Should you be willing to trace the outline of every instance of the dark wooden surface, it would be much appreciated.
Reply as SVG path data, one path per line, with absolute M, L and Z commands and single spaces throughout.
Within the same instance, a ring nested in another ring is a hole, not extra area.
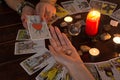
M 20 16 L 15 12 L 9 8 L 6 6 L 8 5 L 0 4 L 0 79 L 3 80 L 35 80 L 36 75 L 37 76 L 39 72 L 38 72 L 31 76 L 28 75 L 19 64 L 22 61 L 32 55 L 24 55 L 16 56 L 14 55 L 14 51 L 15 41 L 18 30 L 19 29 L 23 28 L 22 24 L 21 23 Z M 72 37 L 72 40 L 71 40 L 73 44 L 76 48 L 78 50 L 79 50 L 79 46 L 83 44 L 89 45 L 91 47 L 95 47 L 99 48 L 101 52 L 99 56 L 97 57 L 89 57 L 91 56 L 87 53 L 83 53 L 85 54 L 82 56 L 81 56 L 84 62 L 96 62 L 101 61 L 108 60 L 115 57 L 114 50 L 114 45 L 112 41 L 112 39 L 108 41 L 99 41 L 96 43 L 91 43 L 91 41 L 89 39 L 81 35 L 85 35 L 84 32 L 84 26 L 80 35 L 76 37 Z M 110 19 L 111 20 L 108 16 L 103 16 L 102 14 L 101 20 L 100 27 L 103 27 L 104 24 L 109 24 Z M 116 32 L 120 33 L 120 24 L 118 28 L 119 29 L 113 28 L 110 31 L 110 32 L 112 35 Z M 119 3 L 120 1 L 120 0 L 109 0 L 115 3 Z M 59 26 L 60 21 L 58 21 L 55 25 Z M 98 33 L 100 34 L 103 32 L 101 31 Z M 86 14 L 83 14 L 81 15 L 86 16 Z M 120 6 L 119 4 L 118 6 Z M 59 3 L 59 0 L 58 1 Z
M 14 11 L 9 8 L 8 7 L 8 6 L 4 4 L 0 4 L 0 76 L 1 80 L 35 80 L 34 77 L 31 76 L 31 77 L 20 67 L 19 63 L 31 55 L 17 56 L 16 55 L 15 57 L 14 52 L 15 41 L 18 30 L 19 29 L 23 28 L 22 24 L 21 23 L 20 16 Z

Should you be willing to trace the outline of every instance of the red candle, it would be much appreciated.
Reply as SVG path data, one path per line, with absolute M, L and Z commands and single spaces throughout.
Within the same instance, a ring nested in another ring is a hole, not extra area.
M 91 36 L 95 36 L 97 34 L 98 30 L 99 23 L 100 19 L 100 12 L 96 11 L 90 11 L 87 16 L 86 23 L 85 31 L 87 35 Z

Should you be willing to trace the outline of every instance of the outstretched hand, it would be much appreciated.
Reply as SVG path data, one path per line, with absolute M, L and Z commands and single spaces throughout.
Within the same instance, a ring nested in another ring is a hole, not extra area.
M 51 38 L 50 41 L 51 46 L 50 44 L 49 48 L 52 53 L 51 54 L 53 55 L 57 62 L 58 62 L 66 66 L 67 66 L 72 63 L 70 62 L 74 62 L 73 63 L 77 61 L 82 61 L 80 57 L 79 56 L 79 55 L 74 47 L 71 43 L 70 41 L 65 34 L 60 32 L 60 30 L 56 27 L 54 27 L 50 26 L 50 31 L 52 36 L 52 40 Z

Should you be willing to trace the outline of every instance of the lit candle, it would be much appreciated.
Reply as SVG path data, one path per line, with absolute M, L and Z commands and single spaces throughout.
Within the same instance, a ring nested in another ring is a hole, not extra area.
M 114 43 L 119 44 L 120 44 L 120 37 L 114 37 L 113 39 Z
M 87 16 L 86 22 L 86 26 L 85 30 L 87 35 L 91 36 L 95 36 L 97 34 L 98 30 L 99 23 L 100 19 L 100 12 L 96 11 L 92 10 L 94 11 L 90 11 Z
M 64 19 L 64 21 L 69 23 L 73 21 L 73 18 L 70 16 L 66 16 Z
M 96 56 L 99 55 L 100 51 L 96 48 L 91 48 L 89 51 L 89 52 L 92 56 Z

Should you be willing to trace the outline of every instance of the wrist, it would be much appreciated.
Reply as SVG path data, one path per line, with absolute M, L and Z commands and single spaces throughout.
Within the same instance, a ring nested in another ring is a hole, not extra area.
M 69 62 L 71 63 L 66 63 L 66 65 L 65 65 L 69 70 L 73 68 L 79 67 L 80 66 L 85 64 L 83 62 L 80 58 L 80 60 Z
M 20 3 L 19 2 L 17 9 L 15 10 L 19 13 L 17 14 L 21 14 L 24 7 L 27 6 L 32 7 L 30 8 L 35 8 L 35 6 L 29 2 L 25 1 L 24 1 Z
M 67 66 L 68 69 L 71 75 L 74 79 L 75 80 L 82 80 L 80 79 L 87 80 L 95 80 L 91 73 L 90 72 L 84 64 L 82 60 L 78 60 L 80 61 L 76 61 L 69 66 Z
M 52 5 L 56 5 L 55 4 L 57 0 L 40 0 L 40 2 L 48 3 Z

